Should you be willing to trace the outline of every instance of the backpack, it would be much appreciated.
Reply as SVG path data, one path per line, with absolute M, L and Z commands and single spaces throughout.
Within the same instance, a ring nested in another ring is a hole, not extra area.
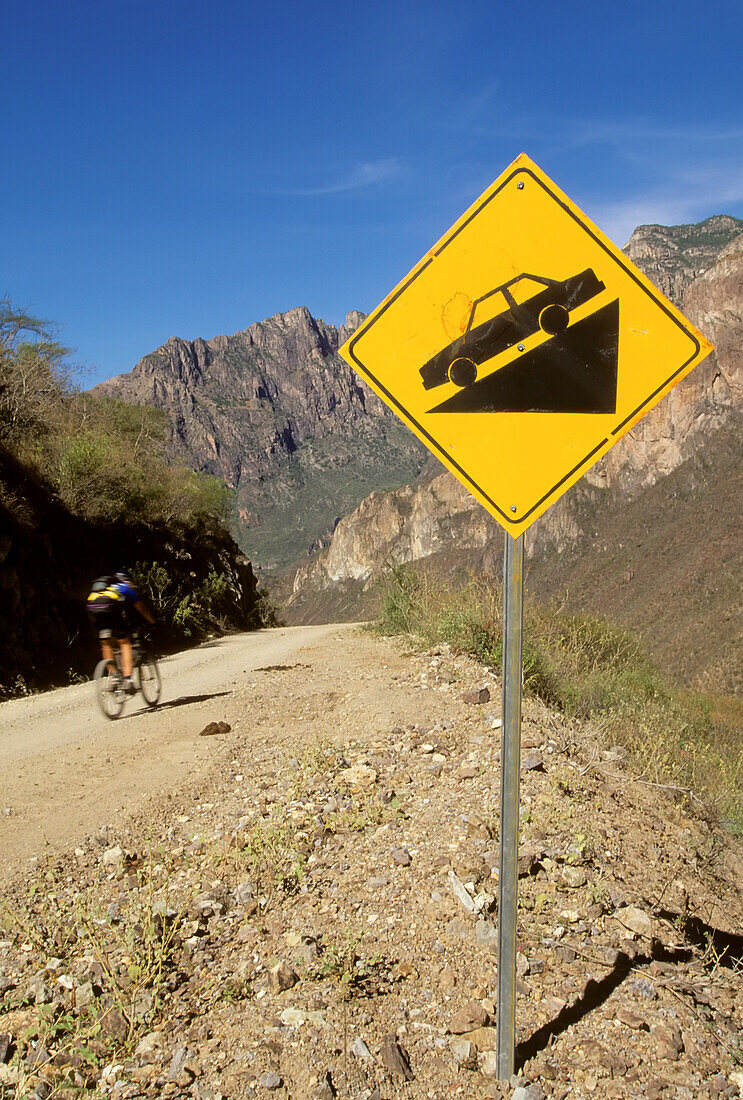
M 105 575 L 94 582 L 91 589 L 91 593 L 97 593 L 105 591 L 109 587 L 117 582 L 115 575 Z

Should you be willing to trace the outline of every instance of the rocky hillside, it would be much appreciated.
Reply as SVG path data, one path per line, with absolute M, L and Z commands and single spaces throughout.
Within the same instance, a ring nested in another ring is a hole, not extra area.
M 634 774 L 628 759 L 592 726 L 565 721 L 532 699 L 525 702 L 516 997 L 517 1077 L 496 1081 L 495 1036 L 499 701 L 496 684 L 486 670 L 445 650 L 412 656 L 395 643 L 346 632 L 305 648 L 297 665 L 259 669 L 216 705 L 233 726 L 200 742 L 210 765 L 135 819 L 120 818 L 67 851 L 53 851 L 26 881 L 4 882 L 3 936 L 0 945 L 0 1095 L 51 1097 L 78 1095 L 206 1100 L 277 1096 L 283 1100 L 497 1098 L 540 1100 L 590 1096 L 600 1100 L 731 1100 L 743 1092 L 742 844 L 658 785 Z
M 173 423 L 173 456 L 191 467 L 220 477 L 237 492 L 238 538 L 253 562 L 264 568 L 288 564 L 324 543 L 337 521 L 373 489 L 395 487 L 417 478 L 428 456 L 420 444 L 339 357 L 336 351 L 361 321 L 361 314 L 351 313 L 340 330 L 312 317 L 306 308 L 296 308 L 232 335 L 190 342 L 175 338 L 140 361 L 131 372 L 104 383 L 97 390 L 133 403 L 154 405 L 166 411 Z
M 688 281 L 710 257 L 710 249 L 719 245 L 719 237 L 740 228 L 735 219 L 715 218 L 696 227 L 679 227 L 661 232 L 661 227 L 641 227 L 634 235 L 627 249 L 651 276 L 663 273 L 675 246 L 690 240 L 692 228 L 700 229 L 694 260 L 674 270 L 674 286 L 684 289 L 681 307 L 715 344 L 718 351 L 693 372 L 527 533 L 527 551 L 536 569 L 550 556 L 572 561 L 578 553 L 579 540 L 586 537 L 593 546 L 605 544 L 604 525 L 610 523 L 612 511 L 626 503 L 637 502 L 636 513 L 642 513 L 641 499 L 655 484 L 703 452 L 704 485 L 715 485 L 715 440 L 721 439 L 720 463 L 727 469 L 729 449 L 740 436 L 736 428 L 743 416 L 743 235 L 723 244 L 711 265 Z M 336 612 L 340 603 L 357 615 L 360 607 L 352 599 L 388 561 L 414 561 L 439 555 L 444 570 L 473 567 L 496 573 L 502 557 L 502 530 L 447 472 L 417 487 L 371 496 L 339 524 L 329 547 L 295 571 L 288 597 L 289 615 L 298 620 L 322 617 L 324 601 Z M 739 508 L 737 497 L 716 508 L 713 524 Z M 687 532 L 692 544 L 699 549 L 706 533 L 704 527 Z M 568 568 L 561 571 L 561 579 L 569 587 Z M 600 588 L 595 602 L 601 606 Z
M 200 593 L 215 575 L 224 589 L 215 607 L 220 622 L 209 620 L 212 629 L 251 629 L 261 625 L 256 582 L 251 566 L 224 528 L 203 524 L 197 541 L 191 533 L 173 528 L 145 526 L 136 522 L 102 525 L 72 514 L 50 490 L 0 450 L 0 479 L 7 494 L 14 484 L 22 488 L 22 504 L 12 509 L 0 504 L 0 696 L 68 681 L 75 676 L 89 677 L 99 656 L 98 644 L 85 615 L 85 601 L 94 578 L 119 567 L 158 563 L 161 588 L 187 596 L 196 612 Z M 182 633 L 172 628 L 157 640 L 166 647 L 178 639 L 187 645 Z M 192 632 L 198 638 L 203 628 Z
M 725 215 L 716 215 L 696 224 L 672 226 L 642 225 L 633 232 L 625 248 L 626 254 L 668 298 L 678 305 L 682 303 L 687 286 L 712 266 L 721 250 L 743 231 L 743 220 Z

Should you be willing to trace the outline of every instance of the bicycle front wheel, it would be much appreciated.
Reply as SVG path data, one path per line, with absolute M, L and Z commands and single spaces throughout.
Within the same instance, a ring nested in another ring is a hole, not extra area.
M 94 681 L 97 701 L 101 710 L 106 717 L 112 720 L 117 718 L 121 713 L 125 700 L 125 695 L 121 689 L 122 685 L 122 680 L 118 670 L 106 659 L 99 661 L 94 672 Z
M 139 685 L 143 698 L 148 706 L 153 707 L 159 702 L 161 693 L 161 675 L 156 660 L 150 654 L 143 654 L 138 670 Z

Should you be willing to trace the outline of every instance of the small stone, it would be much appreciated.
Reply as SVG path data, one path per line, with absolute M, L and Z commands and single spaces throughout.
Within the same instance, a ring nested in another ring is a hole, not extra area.
M 129 1031 L 129 1026 L 127 1021 L 119 1009 L 112 1007 L 107 1010 L 100 1018 L 100 1022 L 101 1028 L 107 1036 L 117 1042 L 121 1043 L 127 1038 Z
M 653 929 L 653 924 L 651 918 L 642 910 L 636 907 L 631 906 L 627 906 L 616 911 L 614 915 L 617 920 L 623 927 L 636 934 L 648 938 L 652 937 Z
M 455 1038 L 450 1041 L 450 1046 L 454 1059 L 458 1066 L 465 1069 L 475 1069 L 477 1066 L 477 1047 L 473 1042 L 465 1038 Z
M 620 1008 L 616 1013 L 616 1019 L 623 1024 L 633 1030 L 647 1030 L 647 1023 L 642 1017 L 625 1008 Z
M 566 945 L 560 944 L 556 944 L 553 949 L 557 958 L 568 964 L 574 962 L 576 958 L 576 954 L 574 950 Z
M 467 835 L 472 838 L 483 840 L 488 840 L 492 839 L 492 832 L 490 826 L 484 821 L 475 818 L 467 821 Z
M 11 1034 L 6 1032 L 0 1032 L 0 1064 L 4 1064 L 8 1059 L 8 1055 L 12 1040 Z
M 307 1016 L 305 1012 L 295 1007 L 288 1007 L 282 1011 L 280 1019 L 284 1026 L 300 1027 L 307 1021 Z
M 674 1061 L 678 1060 L 683 1050 L 683 1043 L 680 1030 L 676 1027 L 659 1024 L 652 1027 L 650 1031 L 651 1036 L 656 1042 L 656 1050 L 659 1057 Z
M 456 773 L 457 778 L 464 780 L 476 778 L 480 775 L 480 769 L 478 765 L 470 763 L 461 766 Z
M 653 983 L 648 979 L 643 977 L 639 977 L 628 983 L 629 987 L 635 991 L 639 996 L 649 1000 L 656 1000 L 658 995 Z
M 92 1003 L 95 999 L 94 989 L 91 981 L 85 981 L 74 988 L 74 1005 L 79 1008 L 85 1007 Z
M 456 1011 L 451 1020 L 448 1030 L 453 1034 L 464 1034 L 485 1026 L 489 1023 L 489 1015 L 482 1005 L 476 1001 L 471 1001 Z
M 587 874 L 583 868 L 566 865 L 561 868 L 560 879 L 563 884 L 572 889 L 582 887 L 587 881 Z
M 406 867 L 411 864 L 411 857 L 409 851 L 405 848 L 394 848 L 391 853 L 393 861 L 398 865 Z
M 521 952 L 517 950 L 516 959 L 516 973 L 519 978 L 524 978 L 530 973 L 530 964 L 528 958 Z
M 273 1091 L 282 1087 L 283 1081 L 281 1077 L 275 1072 L 268 1072 L 261 1075 L 259 1079 L 259 1083 L 262 1088 Z
M 269 970 L 269 980 L 271 988 L 273 992 L 283 992 L 293 987 L 300 979 L 296 971 L 288 963 L 282 962 L 277 964 Z
M 475 925 L 475 931 L 476 941 L 481 945 L 488 948 L 497 953 L 498 933 L 496 926 L 490 921 L 483 919 L 479 919 Z
M 372 890 L 381 889 L 389 884 L 389 878 L 382 876 L 372 876 L 367 882 L 367 887 Z
M 106 849 L 103 854 L 102 859 L 104 866 L 112 867 L 120 865 L 123 860 L 123 850 L 119 846 Z
M 490 701 L 490 692 L 488 687 L 485 686 L 480 688 L 464 692 L 461 697 L 463 702 L 467 704 L 484 704 Z
M 464 1037 L 473 1042 L 480 1052 L 497 1051 L 497 1028 L 484 1026 L 466 1033 Z
M 311 1100 L 332 1100 L 336 1095 L 336 1090 L 333 1084 L 330 1072 L 326 1071 L 323 1075 L 311 1094 Z
M 373 1056 L 366 1043 L 361 1037 L 357 1037 L 350 1046 L 351 1052 L 357 1059 L 364 1061 L 374 1061 Z
M 479 1069 L 481 1074 L 486 1077 L 495 1077 L 498 1073 L 498 1058 L 496 1050 L 488 1050 L 481 1054 L 479 1058 Z
M 521 764 L 522 770 L 527 771 L 534 771 L 539 770 L 544 771 L 544 764 L 541 756 L 535 754 L 526 756 L 522 759 Z
M 529 876 L 537 874 L 541 867 L 541 862 L 545 855 L 544 847 L 531 845 L 527 843 L 519 847 L 518 864 L 518 873 L 519 877 Z
M 175 1081 L 179 1076 L 183 1070 L 186 1064 L 188 1056 L 188 1050 L 185 1044 L 179 1044 L 175 1050 L 168 1070 L 167 1077 L 168 1081 Z
M 741 1097 L 743 1097 L 743 1072 L 736 1071 L 729 1074 L 729 1079 L 731 1083 L 737 1086 Z
M 215 721 L 209 723 L 200 731 L 199 736 L 213 736 L 230 732 L 231 726 L 227 723 L 223 721 L 213 722 Z
M 342 785 L 354 788 L 362 788 L 372 786 L 378 781 L 378 774 L 375 769 L 365 764 L 359 763 L 339 771 L 338 778 L 338 782 Z
M 390 1033 L 383 1039 L 380 1049 L 380 1059 L 390 1072 L 401 1077 L 406 1081 L 410 1081 L 415 1078 L 410 1066 L 407 1054 L 398 1043 L 394 1033 Z
M 464 884 L 451 869 L 448 873 L 448 877 L 452 890 L 457 898 L 468 912 L 473 913 L 477 912 L 477 906 L 475 901 L 466 888 Z
M 537 1083 L 525 1086 L 519 1086 L 514 1089 L 511 1100 L 544 1100 L 545 1095 L 542 1087 Z
M 49 1004 L 53 999 L 53 992 L 51 989 L 41 977 L 37 977 L 31 981 L 29 989 L 29 995 L 33 1000 L 36 1005 Z
M 164 1044 L 164 1037 L 162 1032 L 158 1031 L 153 1031 L 143 1036 L 140 1040 L 135 1049 L 134 1054 L 141 1064 L 152 1064 L 161 1061 Z
M 440 972 L 439 977 L 439 987 L 442 993 L 449 994 L 453 991 L 456 986 L 456 977 L 452 968 L 448 966 L 444 966 Z

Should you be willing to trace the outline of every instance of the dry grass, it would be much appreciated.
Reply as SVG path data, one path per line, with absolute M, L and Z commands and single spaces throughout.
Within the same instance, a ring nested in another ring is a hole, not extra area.
M 559 606 L 530 604 L 525 611 L 524 688 L 565 715 L 591 722 L 608 744 L 620 744 L 629 750 L 641 779 L 664 785 L 718 817 L 731 832 L 743 836 L 743 701 L 730 696 L 692 695 L 676 692 L 651 663 L 636 635 L 603 617 L 567 612 Z M 477 579 L 461 584 L 446 584 L 424 572 L 401 566 L 391 569 L 380 582 L 383 610 L 377 629 L 386 634 L 408 634 L 428 646 L 445 643 L 497 669 L 501 664 L 502 638 L 501 592 Z

